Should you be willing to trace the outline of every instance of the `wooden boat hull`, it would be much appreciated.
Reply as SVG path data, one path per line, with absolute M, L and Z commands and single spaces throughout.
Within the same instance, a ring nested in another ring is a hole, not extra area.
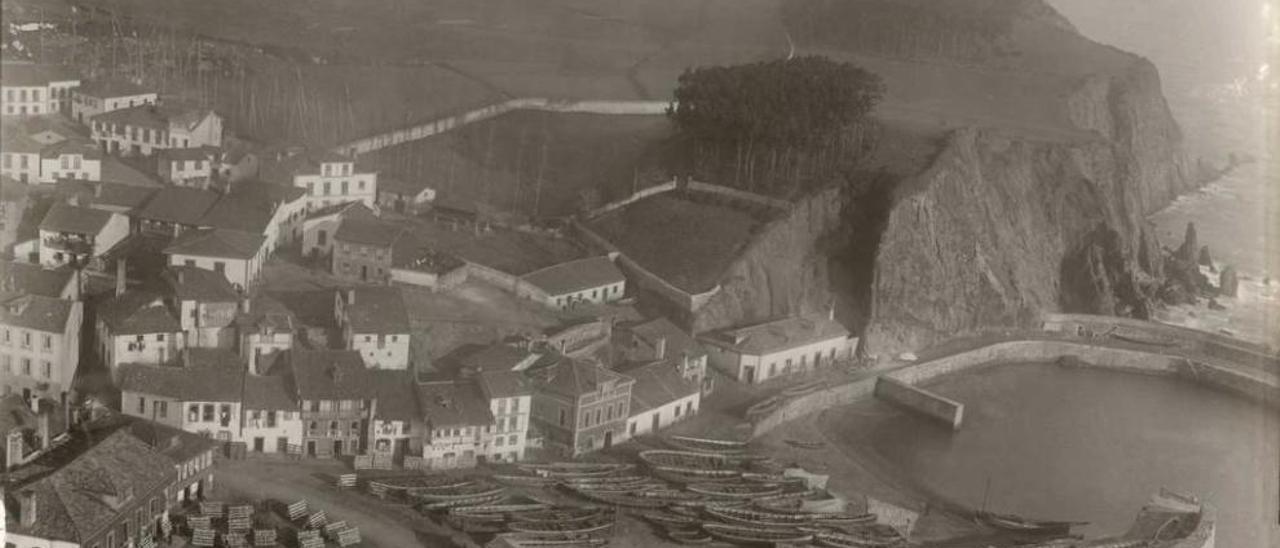
M 862 537 L 839 533 L 821 533 L 814 533 L 814 544 L 828 548 L 876 548 L 892 546 L 900 543 L 904 540 L 899 537 L 893 538 L 876 538 Z
M 977 511 L 975 515 L 975 521 L 1002 530 L 1027 534 L 1042 535 L 1069 535 L 1072 527 L 1082 523 L 1075 522 L 1039 521 L 1025 519 L 1017 516 L 996 514 L 991 512 Z
M 814 521 L 813 516 L 806 514 L 793 514 L 765 512 L 746 509 L 719 507 L 708 507 L 705 511 L 710 516 L 726 522 L 735 523 L 749 526 L 766 527 L 792 527 L 810 523 Z
M 559 535 L 574 536 L 598 534 L 614 526 L 614 519 L 597 519 L 589 522 L 557 523 L 550 523 L 514 522 L 508 523 L 508 528 L 514 532 L 538 535 Z
M 752 499 L 782 494 L 783 490 L 782 486 L 774 484 L 746 483 L 707 483 L 703 484 L 691 484 L 686 487 L 691 492 L 713 497 L 736 499 Z
M 639 458 L 651 467 L 696 470 L 731 470 L 739 468 L 739 464 L 745 457 L 734 458 L 726 455 L 695 452 L 691 451 L 663 450 L 644 450 L 639 453 Z
M 594 519 L 601 517 L 604 513 L 604 509 L 595 507 L 578 507 L 576 508 L 551 509 L 512 515 L 510 520 L 527 523 L 569 523 Z
M 640 515 L 647 521 L 656 525 L 669 528 L 674 527 L 685 527 L 683 528 L 697 527 L 700 522 L 696 518 L 680 514 L 659 512 L 645 512 Z
M 577 494 L 592 501 L 613 506 L 619 506 L 633 508 L 654 509 L 661 508 L 667 505 L 665 501 L 609 492 L 602 492 L 583 489 L 573 491 Z
M 506 498 L 504 493 L 463 499 L 428 502 L 422 504 L 420 508 L 425 511 L 441 511 L 460 506 L 474 506 L 495 503 Z
M 762 529 L 711 523 L 704 523 L 703 529 L 716 538 L 733 543 L 753 545 L 773 545 L 781 543 L 788 543 L 801 544 L 810 542 L 813 538 L 813 534 L 795 530 L 784 530 Z
M 555 478 L 595 477 L 608 476 L 634 468 L 634 464 L 624 463 L 569 463 L 535 464 L 521 464 L 517 466 L 522 470 L 541 476 Z
M 670 436 L 663 439 L 668 446 L 677 450 L 701 453 L 731 455 L 741 455 L 747 452 L 747 442 L 742 442 L 682 436 Z
M 529 503 L 525 504 L 485 505 L 455 507 L 450 509 L 449 513 L 453 515 L 503 515 L 515 513 L 540 511 L 548 509 L 550 505 L 543 503 Z
M 825 447 L 825 442 L 819 441 L 808 441 L 791 439 L 787 439 L 786 443 L 798 448 L 812 450 L 820 449 Z
M 509 475 L 496 475 L 492 477 L 497 481 L 504 484 L 520 486 L 541 487 L 553 485 L 559 480 L 553 478 L 533 476 Z
M 461 490 L 451 490 L 439 491 L 433 490 L 415 491 L 409 493 L 414 498 L 428 502 L 451 501 L 479 498 L 500 494 L 505 492 L 505 488 L 498 486 L 477 486 L 476 488 Z
M 603 546 L 608 543 L 608 539 L 598 538 L 572 538 L 568 537 L 554 538 L 550 535 L 530 535 L 522 533 L 506 533 L 500 536 L 513 538 L 517 541 L 513 544 L 524 547 L 582 548 Z
M 668 531 L 667 536 L 673 541 L 683 545 L 699 545 L 711 543 L 714 538 L 711 535 L 701 531 Z

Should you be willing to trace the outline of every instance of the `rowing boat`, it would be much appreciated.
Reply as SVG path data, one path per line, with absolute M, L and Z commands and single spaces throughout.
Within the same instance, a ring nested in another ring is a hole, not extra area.
M 714 540 L 712 536 L 701 530 L 684 531 L 676 530 L 669 530 L 666 535 L 672 540 L 680 544 L 693 545 L 707 544 Z
M 814 534 L 814 544 L 829 548 L 875 548 L 892 546 L 902 543 L 903 539 L 899 536 L 868 536 L 831 532 L 819 532 Z
M 497 503 L 507 498 L 503 492 L 499 492 L 494 494 L 477 496 L 461 499 L 437 501 L 424 503 L 419 507 L 424 511 L 441 511 L 462 506 L 474 506 Z
M 543 503 L 523 503 L 517 504 L 462 506 L 452 508 L 448 511 L 452 515 L 502 515 L 515 513 L 532 512 L 540 511 L 548 509 L 550 505 Z
M 776 484 L 752 483 L 699 483 L 687 485 L 687 489 L 692 492 L 715 497 L 741 499 L 749 499 L 781 494 L 783 490 L 783 486 Z
M 598 515 L 592 519 L 569 522 L 526 522 L 516 521 L 509 523 L 508 527 L 511 531 L 534 534 L 581 535 L 588 535 L 601 532 L 613 526 L 615 522 L 613 516 Z
M 766 527 L 791 526 L 813 522 L 815 518 L 812 514 L 770 512 L 743 508 L 717 507 L 708 507 L 705 511 L 709 515 L 727 522 Z
M 663 512 L 645 512 L 641 514 L 644 519 L 656 525 L 667 528 L 678 527 L 698 527 L 699 521 L 694 517 L 682 514 Z
M 811 441 L 791 439 L 786 439 L 786 443 L 795 447 L 805 449 L 819 449 L 825 446 L 825 442 L 821 441 Z
M 766 529 L 711 523 L 703 523 L 703 529 L 715 537 L 728 542 L 753 545 L 773 545 L 785 543 L 803 544 L 813 540 L 813 534 L 795 530 Z
M 747 452 L 747 442 L 680 436 L 672 435 L 663 440 L 675 449 L 702 453 L 723 454 L 739 454 Z
M 695 493 L 670 489 L 650 489 L 648 490 L 640 490 L 631 494 L 636 497 L 664 501 L 670 503 L 691 503 L 705 500 L 705 496 Z
M 825 383 L 822 381 L 812 381 L 810 382 L 797 385 L 782 390 L 781 395 L 786 398 L 794 398 L 806 395 L 818 390 L 823 387 Z
M 669 467 L 654 467 L 652 471 L 653 475 L 668 482 L 682 484 L 721 481 L 739 481 L 741 476 L 740 472 L 736 470 L 705 470 Z
M 494 475 L 493 478 L 499 482 L 510 485 L 537 487 L 543 487 L 553 485 L 559 480 L 554 478 L 546 477 L 523 475 Z
M 511 520 L 531 523 L 542 522 L 549 522 L 568 523 L 593 519 L 604 514 L 604 508 L 588 506 L 584 507 L 566 507 L 552 508 L 512 515 Z
M 1084 524 L 1084 522 L 1052 521 L 1043 521 L 1031 520 L 1014 515 L 996 513 L 985 511 L 976 511 L 975 516 L 975 521 L 999 529 L 1023 533 L 1049 535 L 1069 535 L 1071 527 Z
M 575 537 L 550 538 L 550 535 L 532 535 L 525 533 L 505 533 L 497 536 L 509 541 L 508 545 L 519 547 L 530 547 L 583 548 L 604 546 L 608 543 L 608 539 Z
M 639 452 L 639 457 L 646 463 L 652 467 L 694 470 L 716 470 L 737 469 L 743 458 L 736 458 L 725 455 L 672 450 L 647 450 Z
M 663 500 L 639 497 L 633 495 L 610 492 L 597 491 L 586 489 L 575 489 L 574 492 L 583 497 L 593 501 L 612 506 L 618 506 L 634 508 L 645 508 L 649 509 L 662 508 L 669 503 Z
M 605 476 L 632 469 L 635 465 L 627 463 L 593 463 L 557 462 L 555 463 L 545 463 L 523 464 L 517 465 L 520 469 L 540 476 L 561 478 Z
M 781 401 L 777 396 L 773 396 L 752 405 L 746 409 L 745 414 L 748 418 L 773 411 L 780 403 Z
M 866 513 L 853 515 L 847 514 L 842 514 L 820 515 L 815 519 L 815 523 L 832 526 L 844 527 L 869 525 L 875 523 L 877 517 L 873 514 Z
M 505 491 L 504 487 L 482 482 L 473 482 L 463 485 L 454 487 L 413 489 L 409 496 L 426 501 L 447 501 L 482 497 L 501 493 Z

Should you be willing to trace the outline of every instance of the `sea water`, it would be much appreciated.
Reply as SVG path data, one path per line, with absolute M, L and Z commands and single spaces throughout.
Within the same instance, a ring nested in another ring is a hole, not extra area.
M 1148 57 L 1160 70 L 1165 97 L 1183 131 L 1188 157 L 1222 165 L 1231 154 L 1251 161 L 1221 179 L 1179 199 L 1151 219 L 1164 246 L 1179 247 L 1188 221 L 1196 224 L 1200 244 L 1209 246 L 1218 269 L 1231 264 L 1241 275 L 1238 297 L 1219 299 L 1226 311 L 1210 310 L 1205 303 L 1158 311 L 1158 320 L 1214 331 L 1224 330 L 1240 337 L 1280 347 L 1280 91 L 1280 68 L 1267 49 L 1276 47 L 1280 5 L 1263 0 L 1054 0 L 1053 4 L 1087 37 Z M 1217 284 L 1217 272 L 1208 272 L 1210 279 Z

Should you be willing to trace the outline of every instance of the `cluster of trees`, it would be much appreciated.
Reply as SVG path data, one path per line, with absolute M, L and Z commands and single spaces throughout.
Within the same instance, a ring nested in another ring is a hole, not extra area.
M 801 57 L 733 66 L 690 69 L 681 74 L 669 115 L 691 154 L 686 169 L 716 182 L 776 194 L 785 194 L 805 174 L 818 175 L 829 171 L 833 163 L 850 156 L 862 141 L 864 122 L 886 90 L 879 76 L 852 65 L 817 56 Z

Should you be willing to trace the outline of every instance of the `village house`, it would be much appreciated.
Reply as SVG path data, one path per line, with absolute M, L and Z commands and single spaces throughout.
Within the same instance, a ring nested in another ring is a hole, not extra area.
M 216 163 L 220 155 L 218 148 L 207 146 L 200 147 L 176 148 L 163 149 L 156 153 L 157 163 L 157 171 L 161 179 L 168 183 L 179 186 L 205 189 L 209 189 L 215 177 L 218 173 Z
M 39 396 L 50 398 L 59 402 L 66 402 L 80 358 L 80 332 L 84 311 L 82 302 L 6 289 L 0 291 L 0 374 L 4 379 L 3 388 L 4 394 L 19 393 L 27 400 Z
M 330 265 L 334 244 L 334 236 L 343 220 L 350 218 L 371 221 L 377 220 L 376 214 L 361 202 L 345 202 L 314 210 L 306 213 L 301 223 L 301 251 L 304 256 L 317 260 L 323 260 L 323 264 Z
M 81 294 L 80 281 L 77 271 L 70 268 L 49 269 L 37 264 L 26 263 L 0 259 L 0 290 L 7 292 L 19 292 L 53 298 L 72 300 L 79 300 Z
M 395 461 L 402 461 L 404 457 L 419 452 L 424 425 L 422 412 L 419 408 L 413 373 L 407 371 L 379 370 L 370 372 L 377 399 L 373 416 L 370 447 L 373 454 L 388 457 Z
M 711 380 L 706 374 L 708 353 L 691 334 L 680 328 L 664 317 L 658 317 L 651 320 L 618 329 L 619 341 L 618 347 L 627 361 L 639 363 L 660 360 L 668 360 L 677 362 L 682 376 L 700 388 L 703 394 L 709 393 L 712 388 Z
M 398 213 L 416 213 L 435 200 L 436 196 L 436 191 L 421 180 L 412 181 L 391 177 L 380 177 L 377 186 L 377 203 L 380 208 Z
M 235 320 L 239 354 L 247 363 L 248 370 L 255 375 L 265 375 L 275 356 L 282 352 L 293 348 L 295 332 L 299 326 L 292 312 L 277 300 L 269 296 L 260 295 L 250 298 L 243 299 Z
M 223 124 L 222 117 L 213 111 L 198 109 L 175 109 L 153 104 L 123 108 L 98 114 L 89 119 L 93 140 L 107 153 L 122 155 L 151 155 L 157 150 L 173 148 L 220 147 L 222 142 Z
M 196 267 L 170 265 L 162 272 L 161 277 L 168 287 L 171 298 L 170 306 L 176 311 L 188 348 L 222 348 L 238 351 L 234 323 L 239 310 L 241 297 L 239 293 L 224 276 L 216 272 Z
M 211 208 L 207 210 L 198 222 L 201 227 L 222 229 L 263 235 L 266 255 L 270 255 L 282 246 L 295 241 L 305 212 L 301 189 L 253 181 L 245 181 L 230 184 L 225 195 L 220 196 Z
M 60 179 L 75 179 L 91 181 L 102 181 L 103 154 L 91 141 L 79 138 L 73 138 L 45 146 L 40 152 L 40 182 L 53 183 Z
M 634 379 L 582 360 L 564 359 L 552 367 L 538 371 L 532 405 L 532 418 L 545 435 L 547 443 L 556 447 L 568 456 L 575 457 L 598 449 L 610 447 L 625 438 L 632 390 Z
M 34 184 L 41 181 L 41 152 L 47 145 L 39 142 L 22 132 L 16 130 L 0 129 L 0 174 L 25 184 Z
M 522 296 L 558 309 L 566 309 L 581 303 L 606 303 L 622 299 L 625 292 L 625 277 L 609 257 L 600 256 L 576 260 L 541 269 L 522 276 L 517 293 Z
M 142 105 L 155 105 L 159 97 L 157 93 L 126 80 L 110 78 L 86 82 L 72 92 L 71 107 L 71 117 L 82 124 L 101 113 Z
M 143 232 L 163 235 L 169 237 L 176 238 L 185 231 L 202 226 L 205 216 L 221 197 L 218 193 L 200 189 L 168 186 L 155 191 L 144 205 L 130 214 L 136 221 L 135 232 Z
M 184 501 L 203 496 L 212 486 L 213 441 L 161 425 L 140 426 L 127 417 L 111 416 L 89 424 L 58 450 L 35 460 L 34 464 L 11 475 L 3 493 L 7 532 L 6 544 L 19 548 L 38 547 L 114 547 L 143 545 L 146 539 L 159 539 L 170 518 L 170 511 Z
M 28 212 L 28 207 L 32 202 L 33 195 L 29 186 L 4 175 L 0 175 L 0 251 L 10 252 L 13 245 L 18 241 L 21 229 L 25 229 L 29 223 L 25 220 L 31 216 Z
M 67 203 L 79 202 L 82 206 L 132 217 L 133 212 L 144 206 L 159 189 L 112 182 L 95 182 L 79 180 L 60 180 L 54 185 L 58 198 Z M 137 227 L 131 226 L 131 233 Z
M 121 412 L 139 418 L 160 423 L 225 442 L 242 442 L 241 415 L 243 392 L 247 384 L 244 370 L 235 363 L 225 364 L 222 357 L 191 357 L 207 353 L 231 354 L 227 351 L 216 349 L 189 349 L 180 367 L 127 363 L 120 366 L 118 386 L 121 392 Z M 216 363 L 198 363 L 209 359 Z
M 494 416 L 493 426 L 485 425 L 478 453 L 493 462 L 516 462 L 524 459 L 531 411 L 532 387 L 521 374 L 513 371 L 484 371 L 473 375 L 489 405 L 490 413 Z
M 373 377 L 357 352 L 348 350 L 307 350 L 295 348 L 280 356 L 291 373 L 300 403 L 303 428 L 303 454 L 309 457 L 331 457 L 360 454 L 367 451 L 375 391 Z
M 80 78 L 72 73 L 69 69 L 59 66 L 21 63 L 4 63 L 0 71 L 5 75 L 0 81 L 0 112 L 5 116 L 15 116 L 38 115 L 67 111 L 73 90 L 80 85 Z
M 128 363 L 150 364 L 154 365 L 165 364 L 178 359 L 181 351 L 186 348 L 185 334 L 180 323 L 162 295 L 142 290 L 123 290 L 124 280 L 118 279 L 116 293 L 100 302 L 96 308 L 97 318 L 95 332 L 99 356 L 112 373 L 112 379 L 118 379 L 118 369 L 121 364 Z
M 409 365 L 410 335 L 411 328 L 402 292 L 398 288 L 390 287 L 364 286 L 337 292 L 335 296 L 335 315 L 346 348 L 359 353 L 367 367 L 379 369 L 406 369 Z
M 482 456 L 480 446 L 481 430 L 494 425 L 494 418 L 480 388 L 472 381 L 460 379 L 431 381 L 417 384 L 418 401 L 425 418 L 426 431 L 423 436 L 422 455 L 426 467 L 435 470 L 474 467 Z
M 333 152 L 301 151 L 289 151 L 262 168 L 262 178 L 270 182 L 298 187 L 306 192 L 305 210 L 311 211 L 342 203 L 357 201 L 372 209 L 376 204 L 378 173 L 360 169 L 354 158 Z
M 242 404 L 242 415 L 244 419 L 243 438 L 248 450 L 255 453 L 301 454 L 303 431 L 300 407 L 288 385 L 288 377 L 284 375 L 256 376 L 245 382 Z
M 405 233 L 405 228 L 396 224 L 375 219 L 353 216 L 342 219 L 333 237 L 334 242 L 331 269 L 331 273 L 341 279 L 365 283 L 387 283 L 390 279 L 391 273 L 393 244 Z
M 858 340 L 850 335 L 849 331 L 829 314 L 822 315 L 793 316 L 759 324 L 711 333 L 701 337 L 708 351 L 710 364 L 741 383 L 754 384 L 793 373 L 799 373 L 850 358 Z
M 39 226 L 39 263 L 50 268 L 64 266 L 85 267 L 94 258 L 101 256 L 127 237 L 129 233 L 129 222 L 125 215 L 57 202 L 48 211 Z
M 680 359 L 659 359 L 654 361 L 625 368 L 618 371 L 635 380 L 631 393 L 631 399 L 626 434 L 628 438 L 657 432 L 663 428 L 691 417 L 697 413 L 700 405 L 701 391 L 698 383 L 686 376 Z
M 168 258 L 166 262 L 170 265 L 185 265 L 213 271 L 223 275 L 238 291 L 246 291 L 257 282 L 266 258 L 265 237 L 259 234 L 223 229 L 197 229 L 184 232 L 162 251 Z
M 28 463 L 37 458 L 53 447 L 56 442 L 64 438 L 68 428 L 65 407 L 45 398 L 32 398 L 28 400 L 17 394 L 7 394 L 0 397 L 0 440 L 3 440 L 3 449 L 0 449 L 0 474 Z

